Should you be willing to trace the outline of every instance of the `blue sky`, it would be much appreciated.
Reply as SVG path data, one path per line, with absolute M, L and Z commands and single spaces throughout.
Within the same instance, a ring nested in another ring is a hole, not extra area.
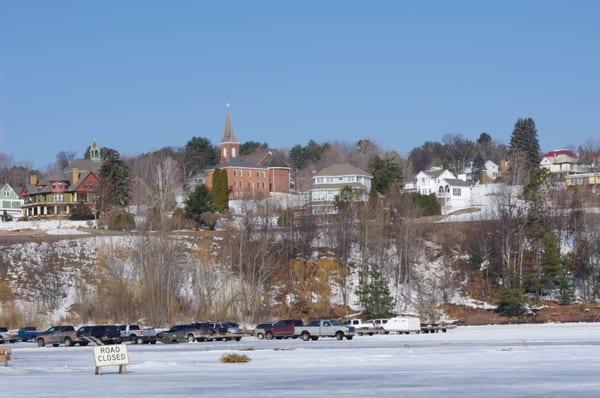
M 368 136 L 386 147 L 404 153 L 428 139 L 440 139 L 445 133 L 458 133 L 475 139 L 483 130 L 506 142 L 517 117 L 530 116 L 536 120 L 543 150 L 579 144 L 589 137 L 600 137 L 600 23 L 600 3 L 579 1 L 428 1 L 225 1 L 217 2 L 99 1 L 0 1 L 0 151 L 44 167 L 61 149 L 82 152 L 92 138 L 125 154 L 136 154 L 169 145 L 181 146 L 194 134 L 218 141 L 223 132 L 225 103 L 231 102 L 236 133 L 240 140 L 268 141 L 273 147 L 286 147 L 312 139 L 353 141 Z

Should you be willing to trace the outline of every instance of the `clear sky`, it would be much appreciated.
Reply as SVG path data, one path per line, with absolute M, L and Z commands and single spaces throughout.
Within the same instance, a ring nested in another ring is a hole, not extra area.
M 59 150 L 75 150 L 80 154 L 92 138 L 125 154 L 145 152 L 165 146 L 182 146 L 193 134 L 219 141 L 223 131 L 226 103 L 231 102 L 236 134 L 240 140 L 268 141 L 273 147 L 287 147 L 308 141 L 372 139 L 386 147 L 405 153 L 427 139 L 440 139 L 445 133 L 459 133 L 475 139 L 483 130 L 506 142 L 517 117 L 532 116 L 536 121 L 543 150 L 579 144 L 589 137 L 600 137 L 600 2 L 594 1 L 259 1 L 18 1 L 0 0 L 0 151 L 42 167 L 52 161 Z

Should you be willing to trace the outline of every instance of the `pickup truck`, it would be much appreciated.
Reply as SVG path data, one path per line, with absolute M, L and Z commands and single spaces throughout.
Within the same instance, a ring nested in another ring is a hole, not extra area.
M 37 331 L 35 327 L 23 327 L 25 328 L 20 328 L 17 333 L 19 338 L 22 340 L 20 341 L 26 342 L 31 340 L 35 340 L 41 333 L 40 331 Z
M 303 325 L 302 320 L 288 320 L 282 320 L 272 325 L 264 327 L 265 339 L 282 338 L 294 338 L 301 337 L 304 341 L 313 340 L 318 340 L 319 337 L 336 337 L 339 341 L 345 337 L 350 341 L 355 334 L 354 328 L 343 325 L 335 320 L 312 320 L 309 325 Z
M 350 319 L 343 324 L 349 327 L 354 327 L 356 334 L 360 336 L 367 335 L 371 336 L 375 334 L 380 334 L 385 333 L 383 328 L 374 324 L 373 321 L 357 319 Z
M 143 328 L 136 324 L 129 325 L 119 325 L 120 334 L 123 341 L 129 341 L 134 344 L 156 344 L 157 338 L 156 336 L 157 334 L 154 328 L 147 327 Z
M 322 320 L 313 320 L 306 326 L 295 327 L 295 335 L 301 337 L 303 341 L 314 340 L 318 340 L 319 337 L 334 337 L 338 340 L 345 338 L 351 341 L 355 334 L 355 328 L 351 326 L 347 326 L 342 324 L 336 320 L 320 319 Z

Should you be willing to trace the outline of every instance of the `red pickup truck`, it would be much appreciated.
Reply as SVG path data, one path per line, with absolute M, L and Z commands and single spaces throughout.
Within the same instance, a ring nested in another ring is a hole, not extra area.
M 303 326 L 303 322 L 300 320 L 296 320 L 290 319 L 288 320 L 281 320 L 272 325 L 265 328 L 265 339 L 282 338 L 297 337 L 295 334 L 295 327 Z

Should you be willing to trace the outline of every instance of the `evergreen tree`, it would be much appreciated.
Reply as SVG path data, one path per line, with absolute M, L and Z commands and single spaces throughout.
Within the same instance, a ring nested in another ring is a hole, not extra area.
M 130 170 L 126 163 L 122 160 L 118 151 L 111 150 L 106 153 L 106 159 L 104 160 L 98 173 L 99 179 L 99 188 L 101 193 L 105 198 L 104 202 L 105 207 L 112 205 L 127 206 L 129 198 L 129 180 Z
M 471 170 L 471 180 L 474 181 L 480 181 L 482 173 L 485 168 L 485 162 L 482 156 L 478 153 L 474 159 L 472 163 Z
M 334 204 L 336 211 L 341 212 L 349 209 L 353 202 L 355 202 L 358 198 L 358 193 L 349 186 L 344 186 L 338 195 L 335 195 L 334 200 Z
M 522 158 L 525 162 L 527 170 L 531 173 L 538 168 L 541 160 L 541 157 L 538 136 L 534 120 L 531 118 L 519 118 L 515 124 L 512 134 L 509 149 L 509 155 L 511 159 Z
M 198 185 L 185 202 L 185 217 L 196 221 L 196 223 L 201 224 L 203 214 L 208 213 L 213 213 L 215 210 L 215 206 L 210 192 L 205 185 Z
M 214 203 L 214 207 L 217 212 L 221 212 L 229 210 L 228 209 L 229 193 L 227 171 L 224 169 L 215 169 L 213 173 L 212 180 L 212 196 Z
M 402 168 L 399 159 L 395 156 L 390 156 L 382 158 L 378 156 L 374 157 L 369 166 L 369 170 L 373 177 L 372 183 L 378 192 L 383 193 L 392 184 L 399 184 L 402 178 Z
M 542 287 L 549 289 L 555 289 L 558 281 L 558 277 L 562 268 L 562 258 L 560 252 L 560 244 L 556 235 L 552 231 L 545 234 L 543 241 L 542 268 Z
M 383 317 L 387 317 L 394 308 L 394 300 L 390 293 L 389 282 L 380 272 L 373 268 L 369 273 L 367 281 L 357 289 L 357 294 L 359 298 L 359 304 L 364 307 L 364 313 L 368 316 L 376 318 Z
M 183 156 L 183 162 L 184 172 L 186 176 L 190 176 L 210 166 L 217 164 L 219 157 L 219 148 L 212 145 L 211 141 L 209 139 L 202 137 L 192 137 L 187 143 L 184 149 Z
M 259 150 L 265 150 L 269 148 L 267 143 L 262 143 L 255 141 L 247 141 L 240 145 L 239 154 L 240 156 L 244 156 L 249 155 Z
M 374 184 L 372 184 L 371 187 L 369 194 L 368 202 L 368 206 L 371 211 L 373 211 L 376 209 L 378 202 L 378 193 L 376 189 Z

